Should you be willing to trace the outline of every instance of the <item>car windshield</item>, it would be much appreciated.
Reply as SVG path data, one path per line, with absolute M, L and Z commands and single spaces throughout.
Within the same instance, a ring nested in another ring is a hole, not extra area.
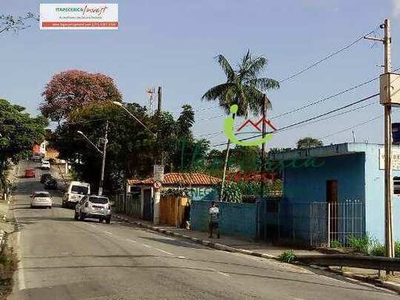
M 49 193 L 43 192 L 39 192 L 41 193 L 35 193 L 34 197 L 49 197 L 50 196 Z
M 100 197 L 90 197 L 89 200 L 90 202 L 98 204 L 107 204 L 108 202 L 108 198 Z
M 82 195 L 88 194 L 88 187 L 82 186 L 72 186 L 71 191 L 72 193 L 79 194 L 84 194 Z

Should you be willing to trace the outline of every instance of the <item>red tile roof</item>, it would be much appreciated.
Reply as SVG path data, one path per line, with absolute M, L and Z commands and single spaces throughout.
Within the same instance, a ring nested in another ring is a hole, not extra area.
M 200 173 L 166 173 L 164 177 L 163 185 L 182 186 L 191 186 L 195 185 L 199 186 L 200 185 L 202 186 L 215 185 L 221 182 L 221 179 L 206 174 Z M 154 178 L 149 178 L 144 180 L 134 179 L 129 179 L 128 182 L 131 185 L 151 185 L 155 182 Z

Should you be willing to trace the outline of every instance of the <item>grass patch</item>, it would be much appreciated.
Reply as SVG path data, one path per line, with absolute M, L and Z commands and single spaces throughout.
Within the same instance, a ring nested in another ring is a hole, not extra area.
M 339 242 L 341 241 L 335 240 L 334 240 L 330 242 L 330 248 L 341 248 L 342 246 L 343 245 Z
M 279 255 L 278 259 L 283 262 L 290 263 L 294 262 L 297 258 L 293 251 L 294 250 L 288 250 L 290 251 L 285 251 L 281 254 Z

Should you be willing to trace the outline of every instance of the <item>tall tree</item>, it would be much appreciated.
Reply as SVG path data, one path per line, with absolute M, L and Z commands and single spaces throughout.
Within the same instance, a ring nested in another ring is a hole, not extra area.
M 65 159 L 69 159 L 75 162 L 74 169 L 79 177 L 91 183 L 95 190 L 99 180 L 101 157 L 97 154 L 96 150 L 76 133 L 79 129 L 96 144 L 104 135 L 104 124 L 108 119 L 109 123 L 108 143 L 104 186 L 106 190 L 115 190 L 122 187 L 126 178 L 144 178 L 152 175 L 152 167 L 162 150 L 167 168 L 171 165 L 178 166 L 181 157 L 180 152 L 181 148 L 177 146 L 177 140 L 186 136 L 190 141 L 184 163 L 189 166 L 192 160 L 203 155 L 208 149 L 205 144 L 196 148 L 196 142 L 192 137 L 191 127 L 193 123 L 192 108 L 185 105 L 181 114 L 176 121 L 169 112 L 162 111 L 158 116 L 149 116 L 146 108 L 135 103 L 129 104 L 125 107 L 151 130 L 146 130 L 139 123 L 127 116 L 125 111 L 109 102 L 94 102 L 82 108 L 71 112 L 69 118 L 58 127 L 51 142 L 51 146 L 55 147 L 60 152 L 60 156 Z M 158 134 L 156 139 L 150 131 Z
M 42 95 L 44 99 L 40 106 L 40 110 L 44 116 L 49 118 L 53 121 L 59 122 L 67 118 L 73 110 L 81 108 L 90 103 L 96 102 L 113 101 L 122 102 L 122 96 L 115 84 L 112 78 L 100 73 L 90 73 L 79 70 L 71 70 L 59 73 L 53 76 L 51 80 L 46 86 Z
M 18 105 L 14 105 L 3 99 L 0 99 L 0 189 L 3 189 L 5 185 L 5 180 L 4 171 L 7 165 L 9 159 L 16 163 L 30 151 L 32 150 L 32 146 L 36 142 L 40 143 L 44 140 L 45 128 L 48 124 L 47 119 L 41 116 L 36 117 L 32 117 L 26 112 L 24 107 Z
M 321 140 L 310 137 L 306 137 L 297 141 L 297 149 L 304 149 L 308 148 L 317 147 L 323 146 L 323 142 Z
M 256 115 L 260 114 L 263 101 L 266 101 L 262 94 L 267 90 L 279 88 L 279 82 L 273 79 L 260 76 L 267 66 L 267 60 L 264 56 L 253 57 L 249 49 L 235 70 L 227 59 L 220 53 L 216 58 L 226 77 L 226 81 L 211 88 L 203 95 L 202 99 L 213 101 L 219 101 L 219 105 L 229 114 L 230 108 L 234 104 L 238 105 L 237 116 L 243 116 L 247 117 L 249 111 Z M 230 140 L 228 138 L 226 155 L 224 165 L 221 193 L 223 192 L 228 165 L 230 144 Z

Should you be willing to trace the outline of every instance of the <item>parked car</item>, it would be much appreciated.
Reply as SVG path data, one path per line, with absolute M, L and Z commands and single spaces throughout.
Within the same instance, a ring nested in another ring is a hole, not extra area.
M 34 169 L 30 168 L 31 169 L 26 169 L 25 172 L 25 177 L 28 178 L 34 178 L 36 174 Z
M 50 193 L 46 191 L 36 191 L 30 196 L 31 198 L 31 208 L 38 207 L 47 207 L 51 209 L 52 207 L 52 199 Z
M 43 184 L 47 181 L 45 180 L 52 179 L 52 175 L 49 173 L 45 173 L 41 175 L 40 179 L 40 183 L 41 183 Z
M 76 204 L 85 196 L 90 194 L 90 184 L 85 182 L 71 181 L 71 182 L 67 190 L 63 196 L 62 203 L 62 207 L 70 207 L 75 208 Z
M 50 168 L 51 166 L 49 161 L 48 160 L 44 160 L 43 162 L 42 160 L 41 169 L 45 169 L 50 170 Z
M 57 181 L 53 178 L 46 180 L 44 184 L 44 188 L 48 190 L 51 189 L 56 190 L 57 188 Z
M 107 224 L 110 224 L 111 216 L 111 206 L 108 198 L 104 196 L 91 195 L 87 195 L 81 199 L 78 203 L 75 208 L 75 212 L 74 219 L 83 221 L 86 218 L 93 218 L 98 219 L 100 223 L 105 220 Z
M 42 158 L 43 157 L 39 154 L 34 154 L 33 156 L 32 154 L 31 160 L 36 162 L 40 162 Z

